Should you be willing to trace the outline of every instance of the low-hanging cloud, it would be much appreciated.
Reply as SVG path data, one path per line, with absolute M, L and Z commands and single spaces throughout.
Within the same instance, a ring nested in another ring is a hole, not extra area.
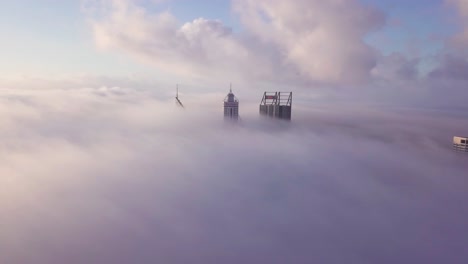
M 186 93 L 186 111 L 177 108 L 172 99 L 160 97 L 161 91 L 117 87 L 55 89 L 3 89 L 0 98 L 0 197 L 0 262 L 8 264 L 91 263 L 423 263 L 463 263 L 468 256 L 465 250 L 468 214 L 466 207 L 466 155 L 453 153 L 449 142 L 454 134 L 466 133 L 467 118 L 459 113 L 402 109 L 310 106 L 298 100 L 293 109 L 293 119 L 291 123 L 259 118 L 254 107 L 241 103 L 242 122 L 234 124 L 223 122 L 220 100 L 211 95 L 205 105 L 199 105 Z

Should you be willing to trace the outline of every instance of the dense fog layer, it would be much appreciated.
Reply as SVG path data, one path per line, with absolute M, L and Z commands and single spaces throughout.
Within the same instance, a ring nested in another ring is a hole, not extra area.
M 468 230 L 467 187 L 468 156 L 451 150 L 451 136 L 468 134 L 468 118 L 460 113 L 415 109 L 372 108 L 345 106 L 311 106 L 299 103 L 294 106 L 292 122 L 259 118 L 255 105 L 241 105 L 241 121 L 233 124 L 222 120 L 221 98 L 211 94 L 201 105 L 195 100 L 188 102 L 185 110 L 177 108 L 172 99 L 160 98 L 153 91 L 116 88 L 87 89 L 3 90 L 0 99 L 0 250 L 0 262 L 8 264 L 163 263 L 464 263 L 467 258 Z

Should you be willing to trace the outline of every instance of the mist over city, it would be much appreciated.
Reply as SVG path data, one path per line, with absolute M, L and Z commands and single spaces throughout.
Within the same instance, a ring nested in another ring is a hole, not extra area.
M 248 263 L 467 263 L 468 206 L 468 156 L 465 138 L 468 134 L 468 56 L 468 3 L 463 0 L 398 1 L 376 0 L 323 1 L 235 0 L 231 1 L 141 0 L 21 1 L 2 3 L 0 25 L 2 45 L 0 71 L 0 263 L 11 264 Z

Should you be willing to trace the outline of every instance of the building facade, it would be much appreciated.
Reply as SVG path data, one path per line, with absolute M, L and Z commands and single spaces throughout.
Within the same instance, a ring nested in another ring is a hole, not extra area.
M 226 97 L 224 101 L 224 118 L 227 119 L 237 120 L 239 117 L 239 102 L 238 100 L 232 92 L 232 89 L 230 89 L 230 91 Z
M 468 137 L 459 137 L 455 136 L 453 139 L 453 146 L 454 150 L 458 151 L 467 152 L 468 152 Z

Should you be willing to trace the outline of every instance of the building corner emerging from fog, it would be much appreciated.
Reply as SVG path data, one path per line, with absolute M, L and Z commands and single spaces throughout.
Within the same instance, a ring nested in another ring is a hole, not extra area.
M 468 152 L 468 137 L 459 137 L 455 136 L 453 139 L 453 147 L 455 151 Z
M 237 98 L 235 96 L 232 91 L 232 88 L 230 88 L 230 91 L 226 97 L 224 101 L 224 117 L 225 119 L 234 120 L 238 120 L 239 116 L 239 102 Z
M 260 104 L 259 111 L 261 115 L 267 116 L 279 119 L 287 120 L 291 120 L 292 104 L 292 92 L 265 92 L 263 96 L 262 100 Z

